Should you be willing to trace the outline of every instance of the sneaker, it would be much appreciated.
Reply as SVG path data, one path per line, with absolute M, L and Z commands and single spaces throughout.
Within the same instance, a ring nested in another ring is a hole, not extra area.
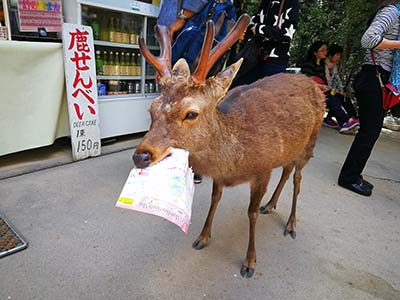
M 396 118 L 391 115 L 389 115 L 384 118 L 383 127 L 391 130 L 398 131 L 400 130 L 400 119 Z
M 194 174 L 194 183 L 196 184 L 200 184 L 202 181 L 202 176 L 198 174 Z
M 358 129 L 360 125 L 359 120 L 355 118 L 351 118 L 347 121 L 349 122 L 344 123 L 340 129 L 339 132 L 345 134 L 352 133 Z
M 323 126 L 331 128 L 339 128 L 339 124 L 334 120 L 331 118 L 325 118 L 323 121 Z

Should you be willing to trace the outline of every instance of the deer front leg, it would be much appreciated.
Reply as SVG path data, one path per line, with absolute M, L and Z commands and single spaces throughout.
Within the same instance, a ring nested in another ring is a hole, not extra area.
M 293 178 L 294 185 L 293 196 L 292 206 L 290 215 L 287 224 L 285 228 L 284 235 L 290 234 L 290 235 L 294 240 L 296 237 L 296 230 L 295 232 L 296 224 L 296 218 L 297 198 L 300 191 L 300 187 L 302 175 L 301 174 L 302 167 L 300 167 L 296 166 L 296 169 Z
M 242 277 L 249 278 L 253 276 L 255 268 L 256 260 L 255 235 L 255 229 L 256 223 L 258 216 L 259 205 L 266 191 L 271 172 L 269 172 L 268 176 L 257 180 L 251 183 L 251 193 L 250 204 L 248 208 L 248 214 L 250 227 L 249 236 L 249 241 L 246 259 L 243 263 L 240 272 Z
M 269 202 L 265 205 L 260 207 L 260 213 L 264 214 L 268 214 L 272 212 L 273 209 L 276 209 L 276 206 L 281 193 L 285 184 L 289 177 L 291 172 L 292 172 L 294 165 L 292 162 L 291 164 L 283 167 L 281 178 L 278 185 L 275 190 Z
M 220 184 L 213 181 L 212 198 L 211 204 L 207 218 L 203 228 L 202 231 L 199 236 L 194 242 L 191 247 L 197 250 L 203 249 L 208 243 L 209 239 L 211 236 L 211 230 L 212 224 L 216 209 L 221 198 L 223 189 L 223 185 Z

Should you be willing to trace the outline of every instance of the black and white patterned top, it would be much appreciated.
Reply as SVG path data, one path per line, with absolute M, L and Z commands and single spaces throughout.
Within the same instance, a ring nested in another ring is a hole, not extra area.
M 297 22 L 299 11 L 299 0 L 285 0 L 284 6 L 282 10 L 282 16 L 278 25 L 278 16 L 281 3 L 282 0 L 262 0 L 262 1 L 256 13 L 252 16 L 249 29 L 255 28 L 256 34 L 263 37 L 263 46 L 265 54 L 269 55 L 269 61 L 279 64 L 288 64 L 290 55 L 289 51 L 290 43 L 297 28 Z
M 371 57 L 370 50 L 373 49 L 381 43 L 384 38 L 390 40 L 397 40 L 399 32 L 400 16 L 399 12 L 395 5 L 390 5 L 379 10 L 372 22 L 363 35 L 361 41 L 361 46 L 366 49 L 364 64 L 374 64 Z M 376 64 L 380 66 L 385 70 L 391 72 L 393 61 L 393 49 L 374 49 Z

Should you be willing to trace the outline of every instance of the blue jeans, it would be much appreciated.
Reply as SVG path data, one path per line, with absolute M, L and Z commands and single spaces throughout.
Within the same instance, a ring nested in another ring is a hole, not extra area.
M 341 101 L 339 97 L 335 95 L 334 96 L 329 93 L 326 96 L 326 105 L 329 110 L 328 116 L 330 117 L 334 116 L 342 128 L 343 124 L 349 120 L 350 116 L 346 113 L 342 107 L 342 105 Z
M 250 84 L 262 78 L 280 73 L 282 73 L 286 71 L 287 65 L 279 64 L 272 63 L 267 60 L 266 61 L 262 61 L 253 69 L 242 76 L 234 80 L 231 86 L 231 88 L 241 85 L 248 84 Z

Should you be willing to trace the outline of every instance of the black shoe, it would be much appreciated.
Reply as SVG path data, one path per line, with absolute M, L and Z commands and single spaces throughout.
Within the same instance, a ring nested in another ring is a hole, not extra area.
M 196 184 L 200 184 L 202 181 L 202 176 L 198 174 L 194 174 L 194 183 Z
M 371 196 L 372 192 L 372 190 L 367 184 L 366 185 L 364 180 L 360 178 L 360 179 L 358 182 L 354 183 L 348 183 L 339 181 L 338 184 L 342 187 L 352 191 L 358 194 L 365 196 Z
M 364 180 L 362 176 L 360 176 L 361 181 L 362 179 L 363 185 L 364 185 L 372 190 L 374 187 L 374 185 L 369 182 L 365 180 Z

